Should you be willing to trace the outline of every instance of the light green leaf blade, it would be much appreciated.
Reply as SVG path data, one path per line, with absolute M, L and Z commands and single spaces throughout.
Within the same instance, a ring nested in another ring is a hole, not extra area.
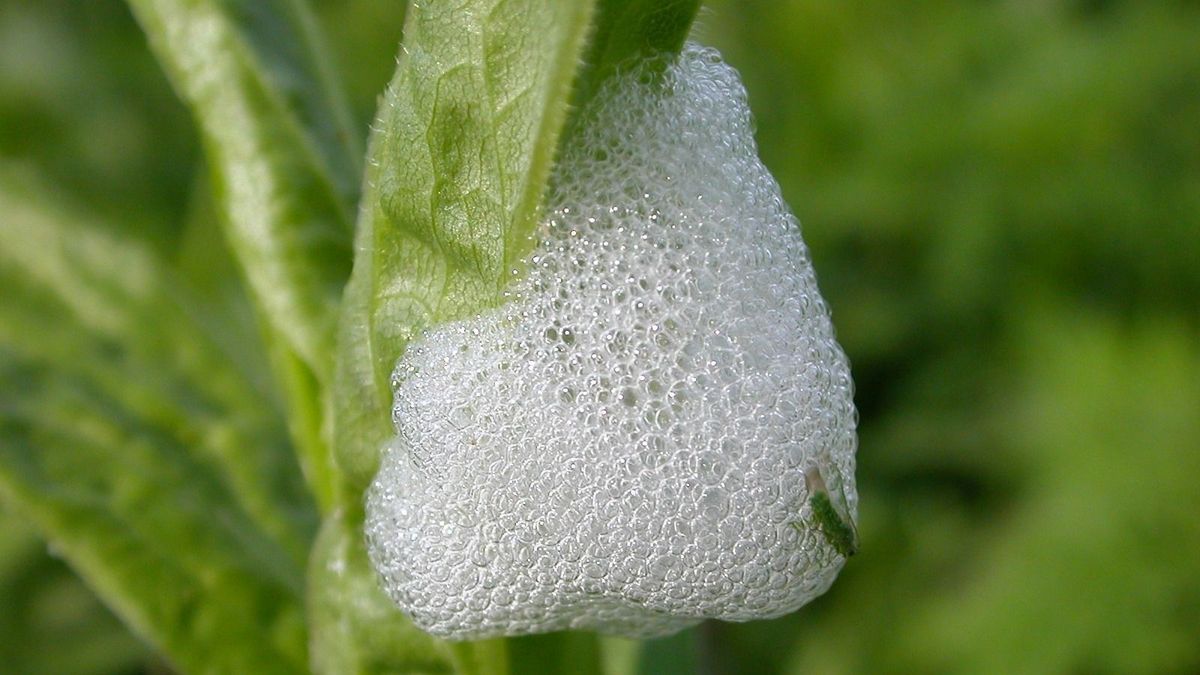
M 287 410 L 286 419 L 298 460 L 319 505 L 326 506 L 332 503 L 335 478 L 322 424 L 324 415 L 320 385 L 312 371 L 274 330 L 256 313 L 237 272 L 237 265 L 220 231 L 214 196 L 205 180 L 197 180 L 193 188 L 184 233 L 174 266 L 191 292 L 188 299 L 189 312 L 257 391 L 274 401 L 281 395 L 280 408 Z
M 356 266 L 345 298 L 339 340 L 335 435 L 339 464 L 359 491 L 375 471 L 379 444 L 389 435 L 389 374 L 405 344 L 429 324 L 467 315 L 498 302 L 506 279 L 531 246 L 528 240 L 565 116 L 592 9 L 591 2 L 546 0 L 491 0 L 478 2 L 421 4 L 410 7 L 399 66 L 382 103 L 371 144 L 366 193 L 358 229 Z
M 333 80 L 313 18 L 302 0 L 130 0 L 130 4 L 179 94 L 190 107 L 203 135 L 226 235 L 265 321 L 272 364 L 286 397 L 293 440 L 314 493 L 323 507 L 331 505 L 334 482 L 332 460 L 324 438 L 322 388 L 331 382 L 338 303 L 350 271 L 353 216 L 361 173 L 358 135 L 351 129 L 347 107 Z
M 6 217 L 0 232 L 0 283 L 6 290 L 0 309 L 0 496 L 30 521 L 135 631 L 162 649 L 179 668 L 195 672 L 296 672 L 306 667 L 302 575 L 316 517 L 272 408 L 228 363 L 186 312 L 185 293 L 147 250 L 113 236 L 64 209 L 24 181 L 0 173 L 0 210 Z
M 678 52 L 684 43 L 700 6 L 700 0 L 602 0 L 596 7 L 595 27 L 592 33 L 572 99 L 575 110 L 585 105 L 602 83 L 623 67 L 627 67 L 641 60 Z
M 179 93 L 192 110 L 203 134 L 229 238 L 255 298 L 271 326 L 320 379 L 331 374 L 337 303 L 351 266 L 352 218 L 360 180 L 358 135 L 351 130 L 347 108 L 330 75 L 312 17 L 301 0 L 130 0 L 130 5 Z
M 326 518 L 315 545 L 309 572 L 308 614 L 312 636 L 310 642 L 312 669 L 318 673 L 392 673 L 433 674 L 459 672 L 450 646 L 429 636 L 412 625 L 379 589 L 377 577 L 369 564 L 360 528 L 349 523 L 344 513 L 340 512 Z

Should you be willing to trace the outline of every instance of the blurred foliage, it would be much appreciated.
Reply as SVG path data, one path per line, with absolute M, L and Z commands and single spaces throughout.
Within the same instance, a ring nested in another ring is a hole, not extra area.
M 732 665 L 748 672 L 893 672 L 1147 673 L 1200 672 L 1200 491 L 1194 487 L 1200 460 L 1200 99 L 1200 5 L 1193 2 L 1041 1 L 892 3 L 805 1 L 711 3 L 698 31 L 742 71 L 756 117 L 761 152 L 799 216 L 840 335 L 854 366 L 861 417 L 859 465 L 862 547 L 828 595 L 795 615 L 768 624 L 731 627 L 722 633 Z
M 48 553 L 46 546 L 31 530 L 8 514 L 0 513 L 0 663 L 8 673 L 52 673 L 64 675 L 88 675 L 96 673 L 135 673 L 151 658 L 144 647 L 128 633 L 66 566 Z
M 884 3 L 865 0 L 723 0 L 707 3 L 696 32 L 743 72 L 763 154 L 800 219 L 840 336 L 854 363 L 861 417 L 861 550 L 828 594 L 800 612 L 774 621 L 712 627 L 698 633 L 714 672 L 780 673 L 903 672 L 1188 673 L 1200 670 L 1200 446 L 1200 5 L 1184 0 L 1014 0 Z M 0 161 L 33 170 L 64 193 L 171 259 L 190 247 L 187 224 L 208 201 L 196 135 L 123 3 L 116 0 L 0 0 Z M 121 673 L 161 668 L 23 527 L 6 514 L 0 522 L 0 660 L 6 673 Z M 339 59 L 361 138 L 391 71 L 402 17 L 392 3 L 325 0 L 316 4 Z

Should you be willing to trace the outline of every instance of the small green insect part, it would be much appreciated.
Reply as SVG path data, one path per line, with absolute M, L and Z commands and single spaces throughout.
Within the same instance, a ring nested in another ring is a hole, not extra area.
M 834 504 L 819 470 L 813 467 L 805 471 L 806 482 L 810 493 L 809 501 L 813 516 L 822 534 L 838 553 L 847 557 L 854 555 L 858 548 L 858 535 L 852 519 Z M 801 530 L 800 523 L 791 523 L 797 530 Z

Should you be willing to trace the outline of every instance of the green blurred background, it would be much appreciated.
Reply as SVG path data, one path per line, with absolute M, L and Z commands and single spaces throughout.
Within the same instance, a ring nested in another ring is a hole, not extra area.
M 841 339 L 853 362 L 861 414 L 859 465 L 861 551 L 828 594 L 794 615 L 767 622 L 706 628 L 702 656 L 659 644 L 655 672 L 701 667 L 723 673 L 1197 673 L 1200 662 L 1200 5 L 1193 1 L 1022 0 L 897 2 L 861 0 L 728 0 L 708 3 L 695 30 L 702 41 L 720 48 L 746 80 L 762 155 L 800 219 Z M 0 0 L 0 163 L 39 174 L 68 199 L 171 255 L 208 198 L 196 132 L 146 48 L 137 26 L 119 0 Z M 0 509 L 0 670 L 9 673 L 121 673 L 166 672 L 22 523 Z M 364 132 L 393 63 L 402 16 L 392 1 L 316 2 Z

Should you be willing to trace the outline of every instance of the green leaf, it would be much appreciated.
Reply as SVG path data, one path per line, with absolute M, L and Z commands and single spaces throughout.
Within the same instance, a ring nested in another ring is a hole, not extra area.
M 236 368 L 252 385 L 253 389 L 265 398 L 276 400 L 280 412 L 285 407 L 274 380 L 267 347 L 264 343 L 262 322 L 256 311 L 220 224 L 220 216 L 211 185 L 204 170 L 197 170 L 194 175 L 181 233 L 173 243 L 170 264 L 180 281 L 189 291 L 189 312 Z M 126 232 L 122 223 L 122 235 Z
M 352 131 L 346 106 L 332 81 L 312 16 L 300 0 L 128 0 L 155 51 L 202 130 L 230 242 L 269 325 L 321 380 L 328 378 L 331 369 L 338 301 L 351 267 L 352 217 L 360 180 L 358 135 Z
M 700 0 L 603 0 L 597 4 L 595 24 L 572 99 L 573 108 L 578 109 L 586 104 L 605 80 L 615 73 L 637 61 L 677 52 L 683 45 L 700 5 Z
M 321 424 L 324 413 L 319 404 L 322 400 L 318 382 L 311 371 L 273 330 L 258 318 L 239 278 L 236 263 L 217 225 L 219 219 L 211 190 L 205 180 L 196 180 L 176 264 L 181 277 L 193 292 L 189 297 L 189 312 L 260 393 L 273 400 L 281 393 L 286 399 L 279 404 L 287 410 L 288 427 L 301 466 L 319 505 L 327 507 L 332 503 L 335 475 Z M 278 382 L 271 381 L 272 370 Z
M 154 49 L 202 130 L 228 239 L 265 320 L 272 364 L 286 396 L 293 439 L 312 488 L 323 508 L 331 506 L 333 487 L 332 459 L 323 430 L 323 386 L 331 382 L 338 304 L 351 267 L 352 220 L 360 179 L 358 135 L 352 131 L 346 106 L 331 77 L 313 20 L 302 0 L 129 0 Z
M 368 561 L 360 526 L 351 525 L 343 512 L 337 512 L 325 520 L 315 545 L 309 571 L 308 609 L 311 632 L 311 664 L 314 672 L 327 674 L 356 673 L 365 675 L 377 673 L 456 673 L 454 654 L 446 643 L 436 640 L 413 626 L 384 593 Z
M 20 518 L 0 505 L 0 636 L 0 660 L 7 675 L 39 675 L 45 673 L 60 675 L 104 675 L 121 672 L 132 672 L 152 661 L 149 650 L 118 622 L 65 564 L 48 554 L 46 546 Z M 60 648 L 65 644 L 72 646 L 69 650 Z
M 314 508 L 304 488 L 273 405 L 257 394 L 188 312 L 187 293 L 148 251 L 65 209 L 28 182 L 0 172 L 0 210 L 7 220 L 0 230 L 0 284 L 6 291 L 0 310 L 0 495 L 40 530 L 131 628 L 161 648 L 180 669 L 198 672 L 293 672 L 305 669 L 304 566 L 313 535 Z
M 568 97 L 579 106 L 624 63 L 680 48 L 698 8 L 698 0 L 608 0 L 591 7 L 587 2 L 509 2 L 477 2 L 472 10 L 440 5 L 415 7 L 408 18 L 400 63 L 381 108 L 371 145 L 366 193 L 357 236 L 358 252 L 341 319 L 336 396 L 336 444 L 339 463 L 359 489 L 374 473 L 378 447 L 388 435 L 389 373 L 409 340 L 430 325 L 466 316 L 499 302 L 502 289 L 530 249 L 532 231 L 551 160 L 562 133 Z M 581 43 L 590 15 L 594 17 L 589 43 Z
M 399 65 L 382 104 L 371 143 L 366 192 L 358 229 L 354 272 L 345 297 L 340 333 L 338 374 L 335 389 L 335 435 L 339 464 L 359 492 L 376 470 L 378 447 L 389 434 L 390 372 L 407 342 L 430 324 L 472 314 L 499 301 L 501 289 L 531 245 L 529 238 L 565 116 L 592 9 L 591 2 L 551 0 L 488 0 L 469 3 L 423 3 L 410 7 Z

